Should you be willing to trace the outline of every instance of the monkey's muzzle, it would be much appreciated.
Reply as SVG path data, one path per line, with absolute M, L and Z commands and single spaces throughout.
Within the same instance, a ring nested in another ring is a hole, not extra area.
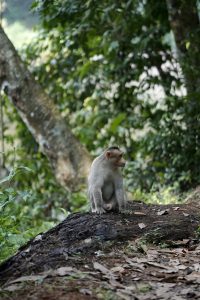
M 126 163 L 126 161 L 125 160 L 122 160 L 118 161 L 117 165 L 120 167 L 125 167 Z

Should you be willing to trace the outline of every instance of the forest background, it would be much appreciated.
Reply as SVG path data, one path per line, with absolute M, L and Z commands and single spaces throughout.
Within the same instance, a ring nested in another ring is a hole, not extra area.
M 124 172 L 126 189 L 129 193 L 129 198 L 144 201 L 166 203 L 183 199 L 183 194 L 200 183 L 199 167 L 200 163 L 200 67 L 199 1 L 174 0 L 160 1 L 152 0 L 112 1 L 80 0 L 32 1 L 8 0 L 2 2 L 3 27 L 19 52 L 24 62 L 43 89 L 51 98 L 62 116 L 77 138 L 88 150 L 92 156 L 98 155 L 108 145 L 119 145 L 125 153 L 128 162 Z M 71 212 L 88 210 L 86 186 L 82 184 L 76 192 L 63 187 L 56 181 L 48 160 L 2 89 L 1 94 L 1 148 L 0 235 L 0 259 L 3 260 L 15 252 L 18 247 L 37 234 L 50 228 L 62 220 Z

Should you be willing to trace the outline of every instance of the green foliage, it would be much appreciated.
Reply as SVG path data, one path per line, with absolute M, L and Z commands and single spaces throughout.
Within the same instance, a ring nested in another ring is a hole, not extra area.
M 177 203 L 182 201 L 183 198 L 184 197 L 177 193 L 178 192 L 174 189 L 176 188 L 168 187 L 163 187 L 165 188 L 160 188 L 159 192 L 152 189 L 149 193 L 139 190 L 141 189 L 137 189 L 132 193 L 131 198 L 137 201 L 141 201 L 146 203 L 167 205 L 168 204 L 177 204 Z
M 38 234 L 38 233 L 47 230 L 55 224 L 53 222 L 38 220 L 37 217 L 37 205 L 35 196 L 34 192 L 26 190 L 19 189 L 14 186 L 15 177 L 20 174 L 27 176 L 32 172 L 29 168 L 21 166 L 12 169 L 8 176 L 1 180 L 0 185 L 1 186 L 0 199 L 0 262 L 12 254 L 22 245 L 31 238 Z
M 47 230 L 66 217 L 71 211 L 86 210 L 86 192 L 82 191 L 73 194 L 60 187 L 57 183 L 52 173 L 51 168 L 47 159 L 40 151 L 37 144 L 28 130 L 19 117 L 15 109 L 10 104 L 4 94 L 4 110 L 6 114 L 6 124 L 13 124 L 9 127 L 5 126 L 5 140 L 6 146 L 5 157 L 6 167 L 10 170 L 7 176 L 0 180 L 0 262 L 12 254 L 24 243 L 39 233 Z
M 36 40 L 31 43 L 22 54 L 25 62 L 35 77 L 56 104 L 62 116 L 66 119 L 75 135 L 94 156 L 107 146 L 113 144 L 120 145 L 125 152 L 128 163 L 125 169 L 126 186 L 134 198 L 153 202 L 166 203 L 179 200 L 173 190 L 186 189 L 200 182 L 199 166 L 200 162 L 200 112 L 199 89 L 186 93 L 183 75 L 175 53 L 174 39 L 171 31 L 165 0 L 157 1 L 151 0 L 145 1 L 133 0 L 127 1 L 67 0 L 44 1 L 37 0 L 32 3 L 33 10 L 40 15 L 40 26 Z M 87 210 L 85 190 L 72 194 L 59 187 L 55 181 L 48 162 L 16 112 L 5 97 L 6 124 L 10 124 L 5 132 L 6 148 L 6 168 L 12 170 L 2 183 L 3 187 L 0 195 L 1 203 L 0 233 L 1 239 L 1 260 L 11 254 L 25 241 L 39 232 L 45 230 L 65 217 L 70 211 Z M 192 40 L 184 41 L 186 49 L 192 58 L 196 36 Z M 199 67 L 195 66 L 190 78 L 199 79 Z M 184 71 L 188 69 L 187 62 L 184 62 Z M 170 184 L 173 188 L 163 187 Z M 8 8 L 12 1 L 8 0 Z
M 27 167 L 22 166 L 14 167 L 7 176 L 0 181 L 0 262 L 16 252 L 17 249 L 31 238 L 38 234 L 47 230 L 54 226 L 59 221 L 63 220 L 71 211 L 88 210 L 86 203 L 86 192 L 83 191 L 78 193 L 68 193 L 56 185 L 52 175 L 48 177 L 43 177 L 48 174 L 44 172 L 45 163 L 40 160 L 40 164 L 42 165 L 42 173 L 37 173 L 39 169 L 32 161 L 32 166 L 34 171 Z
M 39 38 L 26 49 L 26 61 L 36 78 L 42 85 L 46 91 L 54 100 L 62 114 L 67 118 L 75 134 L 86 147 L 95 154 L 109 144 L 118 144 L 123 146 L 129 160 L 133 161 L 127 171 L 129 187 L 149 190 L 154 186 L 175 183 L 178 188 L 185 189 L 200 182 L 198 167 L 200 160 L 199 152 L 200 132 L 199 128 L 200 102 L 191 94 L 186 97 L 183 77 L 174 52 L 174 42 L 168 18 L 168 14 L 165 0 L 159 1 L 127 1 L 67 0 L 63 1 L 59 0 L 53 2 L 45 1 L 34 1 L 33 8 L 40 14 L 41 26 Z M 198 67 L 195 72 L 199 73 Z

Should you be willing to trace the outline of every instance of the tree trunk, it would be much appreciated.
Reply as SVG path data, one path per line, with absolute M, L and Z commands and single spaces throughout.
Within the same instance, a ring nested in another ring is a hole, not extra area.
M 200 57 L 199 53 L 200 49 L 199 28 L 199 20 L 196 0 L 166 0 L 167 4 L 170 23 L 174 34 L 175 39 L 178 52 L 178 57 L 185 79 L 186 87 L 189 94 L 199 93 L 200 89 L 200 73 L 199 69 L 200 63 Z
M 65 187 L 73 188 L 84 181 L 87 175 L 90 163 L 90 157 L 86 150 L 79 142 L 72 133 L 65 120 L 61 117 L 52 100 L 44 93 L 39 85 L 34 79 L 21 60 L 13 46 L 1 27 L 0 28 L 0 85 L 16 107 L 22 119 L 40 146 L 42 151 L 49 159 L 58 182 Z

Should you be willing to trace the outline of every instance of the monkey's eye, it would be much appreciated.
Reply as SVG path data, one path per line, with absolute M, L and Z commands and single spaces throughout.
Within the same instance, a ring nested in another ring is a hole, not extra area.
M 121 154 L 120 153 L 119 158 L 122 158 L 123 154 Z

